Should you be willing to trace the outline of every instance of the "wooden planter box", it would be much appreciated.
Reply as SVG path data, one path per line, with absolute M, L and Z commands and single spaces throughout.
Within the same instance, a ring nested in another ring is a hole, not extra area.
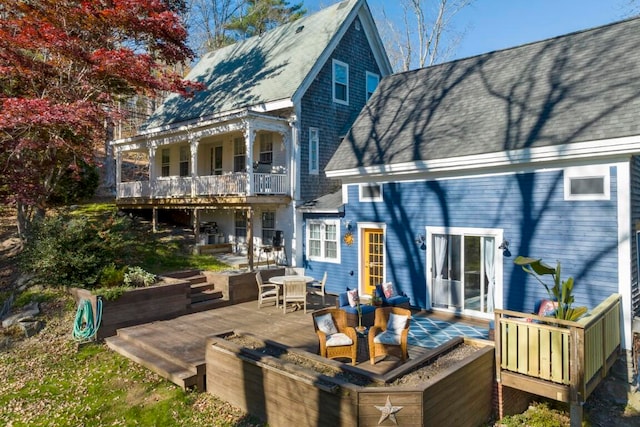
M 97 312 L 97 299 L 102 298 L 102 316 L 96 339 L 101 340 L 107 337 L 115 335 L 116 329 L 150 322 L 174 318 L 186 314 L 190 303 L 190 285 L 188 281 L 170 278 L 163 278 L 158 284 L 148 287 L 129 290 L 115 300 L 106 300 L 99 295 L 92 294 L 90 290 L 78 288 L 71 288 L 71 292 L 77 304 L 83 299 L 89 300 L 93 306 L 94 317 Z
M 209 283 L 215 284 L 215 288 L 221 290 L 223 294 L 223 298 L 227 299 L 232 304 L 236 304 L 250 301 L 254 301 L 258 299 L 257 285 L 255 277 L 256 272 L 232 271 L 217 272 L 205 271 L 202 273 L 207 276 Z M 280 276 L 285 274 L 285 268 L 271 269 L 260 270 L 262 278 L 266 283 L 272 276 Z
M 571 426 L 582 426 L 582 406 L 591 393 L 606 376 L 618 356 L 621 342 L 621 297 L 617 294 L 613 294 L 577 321 L 570 321 L 505 310 L 495 310 L 495 332 L 497 379 L 500 385 L 557 400 L 570 404 Z M 512 410 L 500 411 L 500 416 L 519 411 L 522 407 Z M 500 407 L 509 407 L 509 402 L 498 402 Z M 527 400 L 521 400 L 521 406 L 525 405 Z
M 458 363 L 416 386 L 358 386 L 256 351 L 251 350 L 224 339 L 225 333 L 207 339 L 206 356 L 206 391 L 263 420 L 273 427 L 301 425 L 318 426 L 363 426 L 394 425 L 389 419 L 379 424 L 382 412 L 375 406 L 385 406 L 388 398 L 392 405 L 403 407 L 395 414 L 398 426 L 480 426 L 491 418 L 494 381 L 494 347 L 489 343 Z M 344 370 L 359 371 L 358 367 L 352 367 L 296 349 L 288 350 Z

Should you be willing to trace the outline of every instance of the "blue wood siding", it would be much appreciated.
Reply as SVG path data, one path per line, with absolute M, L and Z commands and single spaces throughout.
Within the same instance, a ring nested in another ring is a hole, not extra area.
M 617 189 L 615 168 L 611 167 L 611 199 L 607 201 L 565 201 L 563 191 L 563 171 L 552 171 L 445 180 L 392 183 L 384 184 L 383 202 L 358 202 L 358 185 L 349 185 L 349 201 L 345 208 L 345 219 L 355 224 L 359 222 L 374 222 L 386 224 L 386 279 L 395 282 L 411 299 L 411 304 L 426 309 L 426 248 L 419 247 L 414 240 L 417 233 L 424 234 L 425 226 L 504 229 L 504 238 L 509 241 L 511 254 L 504 259 L 504 308 L 533 312 L 536 302 L 547 296 L 545 288 L 512 263 L 518 254 L 541 258 L 553 267 L 558 259 L 562 264 L 562 278 L 573 276 L 575 280 L 576 304 L 593 307 L 618 289 L 617 252 Z M 339 285 L 359 282 L 347 274 L 351 271 L 358 272 L 358 237 L 355 233 L 356 241 L 352 247 L 342 244 L 342 265 L 330 267 Z

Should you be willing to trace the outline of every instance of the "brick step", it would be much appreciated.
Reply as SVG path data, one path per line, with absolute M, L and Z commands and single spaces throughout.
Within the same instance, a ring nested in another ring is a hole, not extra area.
M 184 389 L 195 387 L 202 391 L 204 390 L 204 376 L 198 377 L 198 369 L 194 367 L 187 369 L 180 364 L 175 363 L 167 358 L 146 349 L 134 342 L 117 335 L 104 339 L 109 348 L 143 366 L 147 368 Z

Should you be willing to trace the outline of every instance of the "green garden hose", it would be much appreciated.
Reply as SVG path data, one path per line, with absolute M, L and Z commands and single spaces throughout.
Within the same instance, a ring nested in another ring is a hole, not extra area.
M 86 299 L 82 299 L 79 303 L 74 323 L 72 336 L 77 341 L 90 341 L 96 334 L 100 325 L 102 314 L 102 302 L 101 298 L 97 298 L 96 307 L 97 310 L 95 322 L 94 321 L 94 317 L 92 305 L 90 301 Z

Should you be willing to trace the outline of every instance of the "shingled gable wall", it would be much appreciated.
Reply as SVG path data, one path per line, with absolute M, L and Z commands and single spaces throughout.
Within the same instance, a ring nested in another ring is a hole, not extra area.
M 302 200 L 310 200 L 336 190 L 339 185 L 339 181 L 327 179 L 324 174 L 325 167 L 341 141 L 341 138 L 351 125 L 365 104 L 366 96 L 366 71 L 381 75 L 381 73 L 369 44 L 363 26 L 357 17 L 349 28 L 331 56 L 322 69 L 302 99 L 301 114 L 300 153 L 301 151 L 300 166 L 301 177 L 300 184 Z M 335 103 L 332 99 L 332 58 L 349 65 L 349 106 Z M 319 167 L 320 171 L 318 175 L 309 175 L 309 127 L 318 128 L 320 133 Z

